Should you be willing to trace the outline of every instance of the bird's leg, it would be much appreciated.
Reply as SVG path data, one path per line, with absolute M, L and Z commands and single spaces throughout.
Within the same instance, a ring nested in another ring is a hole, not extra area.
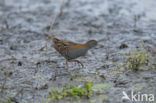
M 73 60 L 82 66 L 83 69 L 84 66 L 80 61 L 76 60 Z
M 77 60 L 69 60 L 69 62 L 78 62 L 76 63 L 81 64 L 82 68 L 85 66 L 79 61 Z
M 66 60 L 66 66 L 69 73 L 70 71 L 68 64 L 68 60 Z

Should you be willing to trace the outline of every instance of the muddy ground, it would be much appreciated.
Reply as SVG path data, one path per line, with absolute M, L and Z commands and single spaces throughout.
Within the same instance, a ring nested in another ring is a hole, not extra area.
M 1 100 L 5 100 L 8 98 L 13 98 L 13 101 L 17 103 L 37 103 L 46 102 L 48 94 L 51 88 L 75 85 L 82 85 L 90 80 L 95 84 L 101 84 L 112 85 L 103 89 L 104 93 L 94 93 L 92 97 L 89 99 L 84 98 L 79 100 L 74 100 L 74 102 L 85 103 L 122 103 L 120 102 L 130 103 L 130 101 L 122 101 L 121 98 L 123 96 L 122 91 L 127 92 L 129 96 L 134 89 L 137 92 L 156 95 L 156 71 L 155 67 L 156 57 L 155 58 L 156 50 L 156 4 L 155 0 L 69 0 L 65 0 L 62 13 L 57 19 L 53 29 L 53 34 L 49 34 L 48 32 L 52 18 L 54 17 L 60 4 L 61 0 L 1 0 L 0 3 L 0 73 Z M 46 38 L 51 35 L 54 35 L 59 38 L 79 43 L 84 43 L 89 40 L 94 39 L 99 41 L 98 45 L 87 53 L 86 56 L 78 58 L 85 66 L 84 68 L 79 68 L 79 66 L 69 62 L 69 66 L 74 75 L 73 77 L 68 73 L 65 67 L 65 59 L 56 52 L 51 46 L 51 41 Z M 143 49 L 141 44 L 142 39 L 149 54 L 152 58 L 150 60 L 150 66 L 144 66 L 143 70 L 135 72 L 125 68 L 126 59 L 124 54 L 129 52 L 133 48 Z M 63 103 L 73 103 L 73 100 L 67 99 L 58 102 Z M 148 103 L 146 102 L 136 102 L 139 103 Z

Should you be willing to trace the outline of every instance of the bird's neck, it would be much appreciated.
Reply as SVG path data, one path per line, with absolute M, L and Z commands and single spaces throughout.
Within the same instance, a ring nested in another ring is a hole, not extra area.
M 87 50 L 91 49 L 91 48 L 88 43 L 83 44 L 85 45 L 86 49 Z

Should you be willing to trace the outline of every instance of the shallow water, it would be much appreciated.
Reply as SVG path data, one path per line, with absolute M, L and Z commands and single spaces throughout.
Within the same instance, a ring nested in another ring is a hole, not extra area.
M 72 73 L 79 74 L 81 75 L 75 78 L 70 76 L 65 67 L 65 59 L 56 52 L 51 46 L 51 41 L 46 39 L 50 34 L 48 32 L 52 18 L 53 18 L 61 1 L 51 0 L 4 0 L 4 2 L 1 0 L 0 3 L 0 67 L 0 88 L 6 79 L 5 87 L 1 96 L 2 98 L 11 97 L 15 97 L 15 101 L 22 103 L 26 102 L 41 103 L 42 101 L 46 101 L 46 97 L 51 88 L 73 85 L 78 85 L 86 83 L 89 79 L 94 82 L 94 84 L 108 83 L 114 87 L 106 88 L 107 93 L 100 95 L 94 94 L 92 98 L 79 100 L 81 103 L 85 103 L 96 100 L 96 103 L 121 103 L 122 91 L 125 91 L 129 94 L 132 89 L 136 89 L 142 93 L 152 93 L 156 95 L 156 70 L 150 67 L 145 67 L 145 70 L 137 72 L 129 72 L 123 67 L 117 70 L 117 66 L 120 62 L 125 63 L 124 53 L 128 53 L 133 48 L 138 48 L 142 50 L 141 41 L 144 40 L 145 45 L 149 50 L 149 54 L 153 57 L 150 61 L 153 66 L 156 61 L 155 52 L 156 54 L 156 13 L 155 15 L 156 8 L 156 4 L 155 0 L 87 0 L 70 1 L 65 0 L 62 15 L 58 17 L 54 26 L 52 35 L 54 35 L 61 39 L 68 40 L 79 43 L 84 43 L 89 40 L 94 39 L 100 42 L 97 46 L 89 51 L 86 56 L 78 58 L 85 66 L 85 68 L 81 68 L 77 65 L 70 63 L 69 64 Z M 73 101 L 64 100 L 59 103 L 68 103 Z M 10 73 L 5 80 L 5 72 Z M 120 47 L 124 44 L 128 46 Z M 127 100 L 126 103 L 130 103 Z

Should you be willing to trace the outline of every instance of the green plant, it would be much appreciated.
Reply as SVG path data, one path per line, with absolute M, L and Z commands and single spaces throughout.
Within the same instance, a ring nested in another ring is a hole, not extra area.
M 135 70 L 135 71 L 143 69 L 142 66 L 144 64 L 149 64 L 149 56 L 147 50 L 135 50 L 131 49 L 131 52 L 130 50 L 129 54 L 126 55 L 127 60 L 126 61 L 126 65 L 133 70 Z
M 85 91 L 80 87 L 82 86 L 75 87 L 77 86 L 71 86 L 67 88 L 63 88 L 63 92 L 66 92 L 68 97 L 74 97 L 78 99 L 79 98 L 85 94 Z
M 90 79 L 87 85 L 84 85 L 85 90 L 86 94 L 86 95 L 89 99 L 92 95 L 93 93 L 93 91 L 91 87 L 94 85 L 92 84 L 94 83 L 90 82 Z
M 53 100 L 55 101 L 61 99 L 65 96 L 66 96 L 66 93 L 62 92 L 60 92 L 58 91 L 58 87 L 53 90 L 52 88 L 50 91 L 50 95 L 48 95 L 48 99 L 47 103 L 50 101 L 54 101 Z
M 80 99 L 79 98 L 84 96 L 85 97 L 91 98 L 90 97 L 92 96 L 93 92 L 93 90 L 91 88 L 93 84 L 93 83 L 89 81 L 88 84 L 81 86 L 83 85 L 76 86 L 72 86 L 74 85 L 64 88 L 66 87 L 62 87 L 62 88 L 59 92 L 58 87 L 54 89 L 51 89 L 50 91 L 50 95 L 49 93 L 47 103 L 51 102 L 52 101 L 56 101 L 62 99 L 66 97 L 75 97 L 76 99 Z

